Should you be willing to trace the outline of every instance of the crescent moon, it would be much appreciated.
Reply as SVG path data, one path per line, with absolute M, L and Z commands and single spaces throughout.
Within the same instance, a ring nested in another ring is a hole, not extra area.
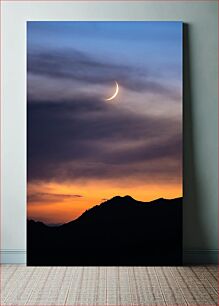
M 117 95 L 119 91 L 119 86 L 117 82 L 115 80 L 116 86 L 116 90 L 114 94 L 110 97 L 106 99 L 105 100 L 105 101 L 109 101 L 114 99 Z

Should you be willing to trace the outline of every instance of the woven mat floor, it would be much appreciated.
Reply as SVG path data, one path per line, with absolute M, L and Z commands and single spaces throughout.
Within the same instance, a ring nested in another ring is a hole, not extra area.
M 27 267 L 23 265 L 1 265 L 1 301 L 0 305 L 40 305 L 44 306 L 51 305 L 87 306 L 91 305 L 108 306 L 121 306 L 166 305 L 170 306 L 181 305 L 218 305 L 218 275 L 217 266 L 172 267 Z

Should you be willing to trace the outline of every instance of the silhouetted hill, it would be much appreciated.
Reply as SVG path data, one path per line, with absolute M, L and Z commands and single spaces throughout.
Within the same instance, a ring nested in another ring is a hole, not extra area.
M 27 239 L 28 257 L 28 265 L 172 265 L 181 264 L 182 248 L 182 198 L 178 198 L 170 200 L 161 198 L 150 202 L 141 202 L 136 200 L 129 196 L 122 197 L 117 196 L 91 208 L 83 213 L 80 217 L 75 220 L 57 227 L 49 227 L 40 222 L 28 221 L 28 234 Z

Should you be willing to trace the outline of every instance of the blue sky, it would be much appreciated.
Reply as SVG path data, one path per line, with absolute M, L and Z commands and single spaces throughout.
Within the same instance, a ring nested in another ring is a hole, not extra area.
M 144 67 L 154 75 L 162 76 L 164 79 L 168 78 L 172 81 L 181 82 L 182 50 L 182 22 L 52 22 L 28 22 L 27 32 L 28 38 L 28 51 L 35 50 L 74 49 L 85 52 L 93 56 L 106 59 L 113 62 L 132 65 L 136 67 Z

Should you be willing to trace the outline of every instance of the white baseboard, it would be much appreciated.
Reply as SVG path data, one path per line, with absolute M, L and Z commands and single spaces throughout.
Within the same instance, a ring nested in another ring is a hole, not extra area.
M 25 264 L 26 262 L 26 250 L 13 250 L 9 249 L 11 250 L 0 250 L 0 263 L 3 264 Z
M 184 265 L 195 264 L 218 264 L 218 250 L 184 250 L 183 253 L 183 261 Z M 25 264 L 26 262 L 26 250 L 0 250 L 0 263 L 3 264 Z

